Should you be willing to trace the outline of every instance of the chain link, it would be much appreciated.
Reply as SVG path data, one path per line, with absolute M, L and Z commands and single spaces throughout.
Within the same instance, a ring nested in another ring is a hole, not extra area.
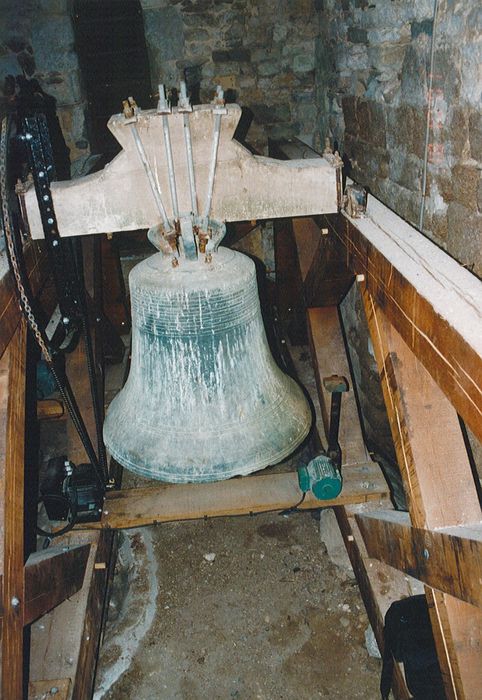
M 9 132 L 10 119 L 6 116 L 2 121 L 0 141 L 0 194 L 2 206 L 3 223 L 8 252 L 20 299 L 20 308 L 24 313 L 37 342 L 46 360 L 51 363 L 53 359 L 50 351 L 46 344 L 35 317 L 24 287 L 14 244 L 10 218 L 10 213 L 8 200 L 9 196 L 7 178 L 7 159 Z

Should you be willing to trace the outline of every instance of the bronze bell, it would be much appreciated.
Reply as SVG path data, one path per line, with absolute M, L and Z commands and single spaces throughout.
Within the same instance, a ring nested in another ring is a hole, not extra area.
M 212 255 L 178 261 L 160 253 L 143 261 L 131 271 L 129 279 L 132 309 L 132 360 L 128 381 L 109 407 L 104 428 L 105 443 L 112 456 L 122 465 L 140 475 L 169 482 L 207 482 L 250 473 L 283 460 L 304 440 L 311 426 L 311 411 L 299 386 L 279 369 L 270 353 L 261 316 L 254 264 L 246 255 L 221 247 Z

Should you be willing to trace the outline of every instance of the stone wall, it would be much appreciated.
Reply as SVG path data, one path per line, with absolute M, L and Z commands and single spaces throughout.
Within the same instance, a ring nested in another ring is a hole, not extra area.
M 262 150 L 266 149 L 266 136 L 279 137 L 296 134 L 311 140 L 316 128 L 317 110 L 314 97 L 314 58 L 315 40 L 318 34 L 318 21 L 313 0 L 160 0 L 141 0 L 143 6 L 146 37 L 153 85 L 162 82 L 168 86 L 177 85 L 185 69 L 199 76 L 202 101 L 212 100 L 216 84 L 221 84 L 228 93 L 229 99 L 251 109 L 255 120 L 249 133 L 249 140 Z
M 211 100 L 217 84 L 223 84 L 229 99 L 251 109 L 254 119 L 249 140 L 262 151 L 266 151 L 267 136 L 277 137 L 297 135 L 310 141 L 316 129 L 317 109 L 314 97 L 315 40 L 318 34 L 318 20 L 313 0 L 141 0 L 153 91 L 161 81 L 169 88 L 177 86 L 185 71 L 199 78 L 201 101 Z M 5 9 L 0 20 L 0 84 L 7 74 L 26 73 L 37 78 L 45 91 L 57 98 L 61 124 L 74 161 L 81 165 L 89 154 L 85 117 L 87 107 L 83 93 L 71 19 L 73 2 L 69 0 L 3 0 Z
M 55 98 L 57 102 L 57 112 L 73 165 L 73 174 L 81 172 L 90 154 L 89 144 L 85 118 L 87 106 L 81 87 L 81 78 L 78 60 L 74 47 L 74 35 L 71 17 L 72 3 L 68 0 L 2 0 L 2 11 L 0 15 L 0 86 L 8 74 L 15 76 L 23 73 L 26 77 L 37 79 L 44 91 Z
M 427 128 L 429 122 L 427 157 L 427 193 L 422 230 L 463 264 L 480 276 L 482 272 L 482 118 L 480 108 L 482 84 L 482 37 L 480 32 L 482 9 L 479 3 L 462 0 L 439 0 L 434 26 L 434 0 L 318 0 L 320 33 L 316 48 L 316 73 L 320 144 L 327 135 L 334 139 L 350 164 L 352 176 L 409 222 L 419 226 Z M 431 75 L 432 79 L 431 114 L 427 120 Z M 431 66 L 432 35 L 434 39 L 433 62 Z

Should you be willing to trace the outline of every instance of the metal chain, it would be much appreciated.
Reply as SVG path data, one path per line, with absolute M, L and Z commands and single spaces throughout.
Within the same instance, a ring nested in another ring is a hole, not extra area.
M 19 295 L 19 305 L 27 320 L 38 344 L 44 356 L 49 363 L 53 363 L 53 359 L 44 339 L 36 320 L 25 289 L 20 271 L 14 244 L 10 218 L 10 211 L 8 203 L 7 164 L 7 157 L 10 119 L 6 116 L 2 121 L 1 135 L 0 140 L 0 195 L 2 202 L 2 210 L 5 236 L 11 265 Z

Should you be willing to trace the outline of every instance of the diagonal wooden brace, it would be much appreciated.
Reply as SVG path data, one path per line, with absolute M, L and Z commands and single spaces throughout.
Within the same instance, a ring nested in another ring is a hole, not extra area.
M 478 523 L 472 526 L 458 526 L 433 530 L 411 527 L 409 513 L 393 511 L 375 511 L 355 516 L 370 556 L 406 573 L 434 588 L 482 608 L 482 526 Z

